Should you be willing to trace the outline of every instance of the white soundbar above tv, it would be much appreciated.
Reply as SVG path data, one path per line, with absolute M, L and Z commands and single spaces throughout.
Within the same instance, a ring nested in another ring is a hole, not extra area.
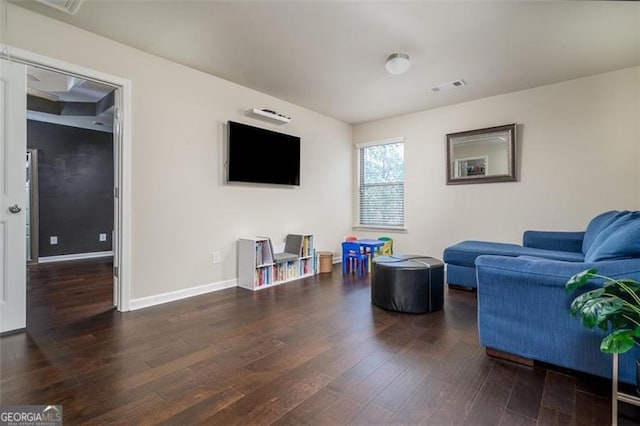
M 288 117 L 284 115 L 271 110 L 254 108 L 251 112 L 256 115 L 267 118 L 284 123 L 287 123 L 291 121 L 291 117 Z

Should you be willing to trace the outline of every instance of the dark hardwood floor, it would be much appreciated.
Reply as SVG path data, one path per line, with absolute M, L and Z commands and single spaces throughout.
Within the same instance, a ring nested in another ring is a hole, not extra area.
M 27 306 L 28 328 L 29 332 L 55 329 L 86 321 L 103 313 L 111 311 L 113 307 L 113 288 L 112 261 L 110 257 L 93 260 L 48 263 L 28 266 L 27 273 L 27 283 L 28 293 Z
M 476 293 L 447 289 L 445 310 L 425 315 L 389 313 L 371 305 L 368 279 L 342 275 L 337 267 L 334 272 L 256 292 L 235 288 L 124 314 L 112 310 L 111 262 L 97 260 L 28 267 L 28 331 L 0 337 L 0 404 L 62 404 L 65 424 L 312 424 L 543 425 L 602 425 L 610 423 L 609 381 L 538 367 L 527 367 L 487 357 L 476 336 Z

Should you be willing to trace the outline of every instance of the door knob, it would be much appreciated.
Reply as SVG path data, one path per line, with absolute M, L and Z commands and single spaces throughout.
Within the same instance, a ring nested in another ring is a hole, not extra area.
M 15 204 L 9 207 L 9 210 L 10 212 L 15 214 L 20 212 L 22 209 L 19 205 Z

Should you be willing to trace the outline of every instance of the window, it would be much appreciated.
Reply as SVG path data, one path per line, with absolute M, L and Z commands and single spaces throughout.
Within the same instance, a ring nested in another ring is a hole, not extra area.
M 364 226 L 395 227 L 404 228 L 404 138 L 396 138 L 396 139 L 378 142 L 365 143 L 357 145 L 359 168 L 358 188 L 359 194 L 359 212 L 358 225 Z

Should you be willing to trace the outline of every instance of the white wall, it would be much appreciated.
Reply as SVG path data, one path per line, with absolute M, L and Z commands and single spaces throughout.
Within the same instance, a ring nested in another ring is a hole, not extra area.
M 635 139 L 639 142 L 637 146 L 638 152 L 638 157 L 640 160 L 640 84 L 637 84 L 636 87 L 636 117 L 635 119 L 638 124 L 636 131 Z M 637 197 L 638 203 L 635 209 L 640 210 L 640 170 L 637 175 L 638 183 L 638 192 Z M 640 81 L 640 67 L 636 67 L 636 81 Z
M 440 257 L 445 246 L 467 238 L 519 242 L 524 229 L 582 229 L 593 215 L 607 209 L 640 208 L 639 135 L 640 67 L 633 68 L 355 126 L 349 125 L 267 95 L 145 53 L 9 4 L 5 42 L 12 46 L 132 80 L 133 84 L 133 273 L 132 298 L 139 298 L 237 278 L 236 239 L 244 235 L 270 235 L 276 242 L 292 231 L 314 232 L 318 248 L 339 252 L 339 241 L 352 232 L 354 161 L 353 143 L 406 136 L 406 234 L 383 232 L 355 232 L 363 236 L 392 235 L 398 251 L 430 254 Z M 223 163 L 224 122 L 234 120 L 302 136 L 302 186 L 298 189 L 223 185 Z M 446 186 L 445 134 L 518 122 L 520 182 Z M 289 125 L 277 126 L 243 116 L 252 107 L 267 107 L 295 117 Z M 212 251 L 222 251 L 222 264 L 212 265 Z
M 523 231 L 527 229 L 582 230 L 595 214 L 610 209 L 637 209 L 640 205 L 639 191 L 640 173 L 638 149 L 640 143 L 639 98 L 640 66 L 608 73 L 393 118 L 358 125 L 354 127 L 354 143 L 405 135 L 405 201 L 407 234 L 392 234 L 398 252 L 426 254 L 440 258 L 445 247 L 458 241 L 469 239 L 520 242 Z M 518 182 L 446 186 L 446 167 L 445 134 L 518 122 L 519 172 Z M 358 235 L 377 235 L 381 233 L 358 232 Z
M 7 45 L 131 80 L 133 85 L 132 186 L 132 298 L 136 299 L 237 278 L 237 239 L 241 236 L 270 236 L 278 244 L 288 233 L 298 231 L 314 233 L 317 248 L 338 252 L 342 238 L 350 232 L 352 212 L 351 194 L 352 140 L 351 126 L 273 97 L 159 58 L 9 4 L 8 9 Z M 245 186 L 230 186 L 223 183 L 223 146 L 227 119 L 301 136 L 301 186 L 297 188 Z M 291 123 L 280 126 L 244 116 L 244 112 L 255 107 L 267 107 L 293 117 Z M 212 264 L 213 250 L 221 250 L 222 264 Z

